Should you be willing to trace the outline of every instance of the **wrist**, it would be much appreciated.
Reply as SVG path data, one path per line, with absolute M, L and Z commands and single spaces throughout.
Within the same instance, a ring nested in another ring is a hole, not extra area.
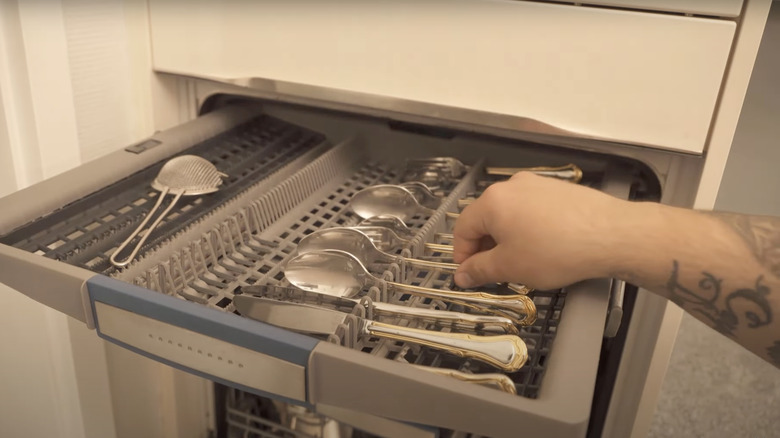
M 598 271 L 598 277 L 614 277 L 633 282 L 639 276 L 643 266 L 642 255 L 646 253 L 648 242 L 654 241 L 655 230 L 664 220 L 663 210 L 664 206 L 651 202 L 635 202 L 620 200 L 615 200 L 615 205 L 609 212 L 602 235 L 604 236 L 603 249 L 604 254 L 597 266 Z

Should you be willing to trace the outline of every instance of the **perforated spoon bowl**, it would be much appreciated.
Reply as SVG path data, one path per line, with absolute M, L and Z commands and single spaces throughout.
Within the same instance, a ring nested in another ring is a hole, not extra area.
M 131 262 L 152 232 L 173 208 L 182 196 L 194 196 L 216 192 L 222 183 L 222 178 L 227 176 L 217 170 L 213 164 L 204 158 L 192 155 L 184 155 L 173 158 L 164 164 L 151 186 L 156 190 L 160 191 L 157 201 L 141 223 L 136 229 L 113 253 L 110 257 L 111 263 L 118 267 L 123 267 Z M 170 204 L 154 221 L 134 247 L 130 255 L 118 261 L 117 257 L 132 240 L 140 233 L 162 204 L 163 200 L 169 193 L 175 196 Z

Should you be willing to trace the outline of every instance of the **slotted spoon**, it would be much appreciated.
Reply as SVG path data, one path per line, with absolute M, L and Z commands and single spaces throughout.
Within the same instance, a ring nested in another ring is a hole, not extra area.
M 173 208 L 182 196 L 196 196 L 216 192 L 222 183 L 222 178 L 227 176 L 217 170 L 213 164 L 204 158 L 192 155 L 181 155 L 166 162 L 151 185 L 156 190 L 160 191 L 157 201 L 141 223 L 136 229 L 114 252 L 110 258 L 111 263 L 118 267 L 123 267 L 131 262 L 152 232 Z M 134 247 L 129 256 L 118 261 L 117 257 L 134 238 L 140 233 L 162 204 L 163 200 L 169 193 L 174 195 L 174 199 L 170 204 L 154 221 Z

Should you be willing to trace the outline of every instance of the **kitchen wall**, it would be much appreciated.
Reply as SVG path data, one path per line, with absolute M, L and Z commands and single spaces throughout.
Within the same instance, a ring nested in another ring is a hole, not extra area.
M 35 183 L 147 136 L 152 132 L 151 75 L 145 3 L 132 0 L 55 0 L 39 1 L 1 0 L 0 5 L 0 196 Z M 115 437 L 115 429 L 105 343 L 83 325 L 0 284 L 0 435 L 11 437 Z

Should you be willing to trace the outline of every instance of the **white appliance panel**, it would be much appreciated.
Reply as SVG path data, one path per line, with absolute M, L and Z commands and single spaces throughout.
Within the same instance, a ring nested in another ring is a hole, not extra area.
M 736 25 L 731 21 L 534 2 L 461 0 L 449 2 L 374 2 L 322 3 L 258 2 L 201 0 L 190 4 L 185 15 L 169 1 L 150 1 L 153 67 L 159 71 L 230 81 L 264 78 L 502 114 L 538 121 L 575 135 L 701 154 L 706 141 Z

